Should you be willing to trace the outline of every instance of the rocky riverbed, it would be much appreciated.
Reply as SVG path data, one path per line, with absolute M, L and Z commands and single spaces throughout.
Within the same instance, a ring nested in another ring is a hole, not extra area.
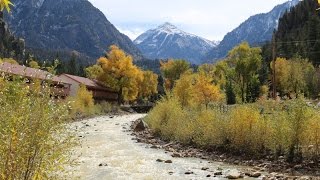
M 80 145 L 74 148 L 73 157 L 77 159 L 79 163 L 75 166 L 67 169 L 70 173 L 70 179 L 137 179 L 218 179 L 234 179 L 238 178 L 257 179 L 266 179 L 270 174 L 264 172 L 262 168 L 251 168 L 246 166 L 236 165 L 232 165 L 222 162 L 206 160 L 205 154 L 197 150 L 189 149 L 183 152 L 178 150 L 175 143 L 170 143 L 160 142 L 150 134 L 142 133 L 137 138 L 138 133 L 134 133 L 129 129 L 132 122 L 146 115 L 132 114 L 134 115 L 112 116 L 107 116 L 89 119 L 73 123 L 72 127 L 80 141 Z M 284 178 L 286 176 L 279 174 L 275 174 L 274 177 Z
M 150 144 L 150 147 L 156 149 L 161 149 L 165 150 L 165 153 L 169 154 L 173 157 L 191 158 L 190 157 L 202 159 L 210 161 L 207 163 L 215 163 L 220 162 L 242 166 L 251 168 L 244 169 L 239 173 L 242 174 L 238 177 L 256 177 L 262 179 L 320 179 L 320 167 L 313 162 L 309 161 L 299 164 L 290 164 L 286 162 L 284 157 L 281 157 L 277 160 L 273 160 L 273 157 L 269 157 L 262 159 L 258 160 L 249 158 L 244 156 L 233 156 L 227 153 L 220 152 L 212 150 L 202 150 L 191 146 L 187 146 L 183 145 L 178 142 L 173 142 L 165 141 L 158 137 L 154 136 L 154 133 L 150 130 L 142 119 L 140 119 L 131 124 L 132 133 L 136 138 L 133 139 L 140 143 Z M 231 179 L 233 178 L 226 174 L 224 177 Z

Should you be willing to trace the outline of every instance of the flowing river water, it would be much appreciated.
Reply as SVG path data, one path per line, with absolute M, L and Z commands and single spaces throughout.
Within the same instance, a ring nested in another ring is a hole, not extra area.
M 99 180 L 120 179 L 154 179 L 158 180 L 165 179 L 224 179 L 224 175 L 213 177 L 214 172 L 219 170 L 226 174 L 226 171 L 242 170 L 246 167 L 240 167 L 217 162 L 210 162 L 205 160 L 194 158 L 173 158 L 163 150 L 159 149 L 150 149 L 149 145 L 136 143 L 132 138 L 129 131 L 131 122 L 145 116 L 140 114 L 131 115 L 117 116 L 113 118 L 107 116 L 95 118 L 73 123 L 72 126 L 81 140 L 81 144 L 74 149 L 74 155 L 78 160 L 79 164 L 71 169 L 72 175 L 72 179 Z M 171 160 L 172 163 L 157 162 L 156 159 Z M 192 174 L 184 174 L 187 172 L 192 172 Z M 205 166 L 208 170 L 202 170 Z M 210 178 L 206 177 L 210 174 Z

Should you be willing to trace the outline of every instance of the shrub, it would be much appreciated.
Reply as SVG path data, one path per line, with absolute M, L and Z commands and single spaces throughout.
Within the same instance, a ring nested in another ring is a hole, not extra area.
M 254 108 L 251 108 L 247 106 L 239 106 L 231 111 L 230 118 L 229 123 L 228 121 L 229 127 L 229 135 L 231 146 L 232 148 L 241 152 L 241 151 L 248 152 L 254 152 L 258 150 L 260 143 L 264 144 L 263 142 L 259 142 L 259 140 L 263 138 L 259 138 L 260 133 L 259 132 L 262 125 L 263 121 L 258 110 Z
M 28 86 L 22 83 L 16 81 L 10 82 L 2 80 L 0 88 L 0 151 L 0 179 L 61 179 L 61 168 L 66 164 L 72 161 L 68 158 L 69 151 L 74 143 L 72 136 L 65 124 L 68 119 L 68 115 L 67 106 L 50 99 L 49 90 L 43 90 L 38 92 L 29 90 Z
M 261 100 L 257 103 L 248 105 L 236 105 L 226 111 L 221 109 L 219 110 L 212 106 L 207 109 L 200 108 L 196 106 L 191 106 L 182 108 L 181 102 L 172 96 L 168 96 L 159 102 L 149 114 L 146 119 L 151 128 L 159 135 L 168 140 L 175 140 L 187 145 L 191 144 L 203 148 L 217 148 L 229 152 L 239 154 L 253 155 L 257 157 L 262 157 L 266 155 L 273 155 L 277 158 L 279 156 L 286 156 L 288 161 L 300 161 L 304 158 L 308 159 L 312 158 L 315 159 L 319 158 L 320 150 L 320 122 L 319 113 L 312 107 L 308 107 L 303 99 L 299 99 L 283 102 Z
M 163 137 L 167 139 L 171 139 L 176 136 L 174 136 L 178 126 L 182 125 L 182 122 L 184 114 L 181 106 L 178 100 L 174 98 L 165 98 L 158 102 L 156 107 L 152 110 L 146 118 L 146 120 L 152 129 L 154 129 L 155 133 L 156 133 L 163 136 Z
M 94 102 L 92 92 L 88 91 L 84 85 L 81 85 L 78 90 L 76 96 L 72 98 L 69 100 L 71 103 L 71 113 L 73 117 L 78 116 L 76 115 L 84 116 L 88 116 L 94 114 L 95 114 L 97 109 L 94 108 Z

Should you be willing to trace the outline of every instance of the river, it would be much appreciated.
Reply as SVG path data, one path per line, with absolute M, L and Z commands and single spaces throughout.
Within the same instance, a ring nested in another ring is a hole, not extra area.
M 72 126 L 77 135 L 81 140 L 81 144 L 74 149 L 74 156 L 80 163 L 69 171 L 73 172 L 72 179 L 98 180 L 127 179 L 154 179 L 158 180 L 165 179 L 224 179 L 224 175 L 213 177 L 214 172 L 221 171 L 226 175 L 227 171 L 242 170 L 245 168 L 218 162 L 210 162 L 205 160 L 194 158 L 173 158 L 163 150 L 159 149 L 151 149 L 149 145 L 136 143 L 132 138 L 131 133 L 127 131 L 132 121 L 143 117 L 146 115 L 137 114 L 131 115 L 117 116 L 112 118 L 108 116 L 95 118 L 73 123 Z M 172 163 L 157 162 L 156 159 L 171 160 Z M 186 172 L 192 172 L 192 174 L 186 174 Z M 208 170 L 201 170 L 205 168 Z

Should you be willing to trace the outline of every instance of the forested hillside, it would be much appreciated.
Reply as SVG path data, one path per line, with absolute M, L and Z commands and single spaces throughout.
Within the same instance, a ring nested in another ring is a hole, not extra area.
M 304 0 L 299 4 L 286 13 L 284 15 L 280 20 L 278 29 L 275 34 L 277 50 L 277 56 L 288 58 L 291 58 L 296 56 L 300 56 L 304 58 L 308 58 L 313 64 L 318 65 L 320 64 L 320 59 L 319 61 L 320 53 L 320 12 L 316 10 L 318 7 L 317 1 L 311 0 Z

